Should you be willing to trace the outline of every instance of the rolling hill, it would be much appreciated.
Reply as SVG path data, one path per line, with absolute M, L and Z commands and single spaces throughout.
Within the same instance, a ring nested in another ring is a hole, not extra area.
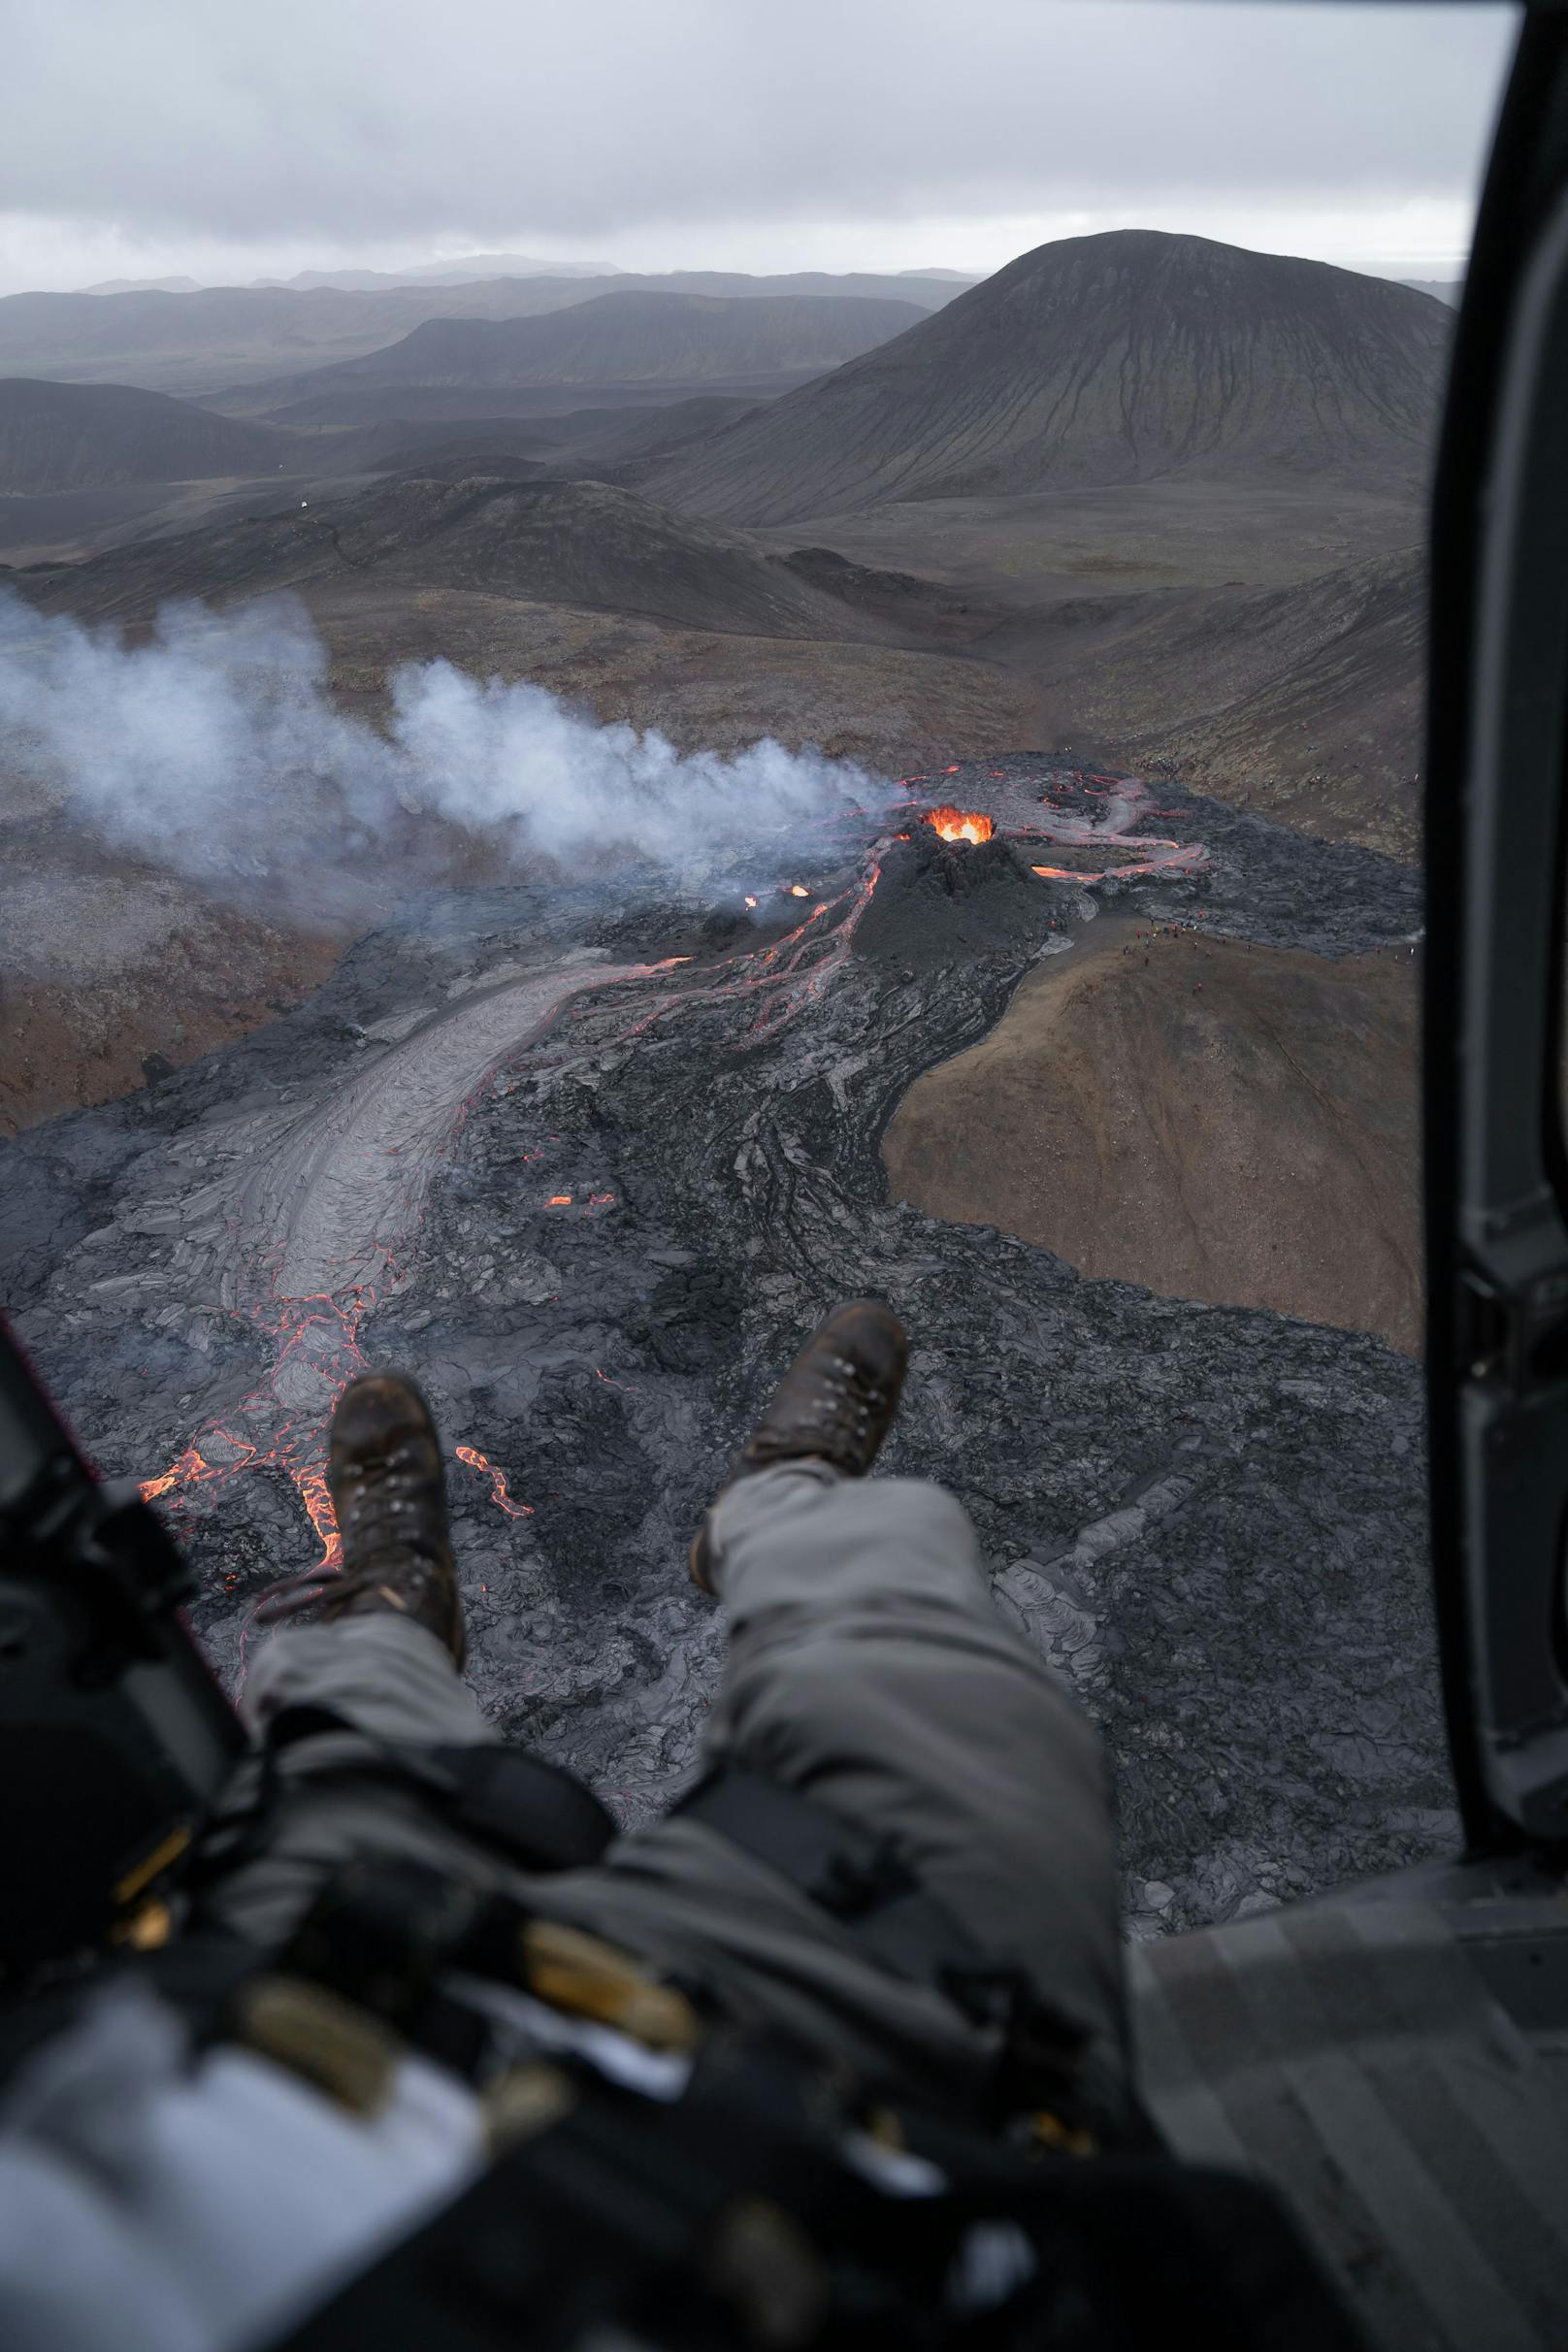
M 881 640 L 889 634 L 875 619 L 863 619 L 742 535 L 664 510 L 624 490 L 598 482 L 478 478 L 472 474 L 455 480 L 394 478 L 365 491 L 282 513 L 131 544 L 26 581 L 34 604 L 84 618 L 141 619 L 170 597 L 201 597 L 222 603 L 274 590 L 330 584 L 413 592 L 441 588 L 640 616 L 683 627 L 775 637 Z
M 561 389 L 770 383 L 830 371 L 930 315 L 910 302 L 820 297 L 740 298 L 635 292 L 602 295 L 549 315 L 508 320 L 430 319 L 389 348 L 256 390 L 256 399 L 278 422 L 300 423 L 368 418 L 417 394 L 473 396 Z
M 251 475 L 276 470 L 293 458 L 296 444 L 287 436 L 263 425 L 227 418 L 160 393 L 115 384 L 71 384 L 22 378 L 0 379 L 0 494 L 38 493 L 147 482 L 171 482 Z
M 203 395 L 379 350 L 429 318 L 528 317 L 566 309 L 605 292 L 658 291 L 740 299 L 793 296 L 906 302 L 930 311 L 950 301 L 961 288 L 949 280 L 815 273 L 753 278 L 728 273 L 679 273 L 659 277 L 498 278 L 451 284 L 429 282 L 366 290 L 326 287 L 212 287 L 180 292 L 148 288 L 104 293 L 26 292 L 0 298 L 0 373 L 69 380 L 122 381 L 180 393 Z
M 1055 243 L 1027 254 L 902 335 L 733 427 L 653 478 L 654 495 L 694 511 L 760 524 L 859 510 L 880 503 L 1135 482 L 1179 473 L 1203 478 L 1309 478 L 1327 474 L 1384 489 L 1414 488 L 1424 478 L 1453 316 L 1440 303 L 1407 288 L 1311 261 L 1259 254 L 1199 239 L 1133 229 Z
M 1031 633 L 1027 668 L 1069 739 L 1114 740 L 1120 756 L 1136 765 L 1169 766 L 1235 804 L 1259 810 L 1323 837 L 1355 841 L 1405 859 L 1420 855 L 1421 799 L 1418 783 L 1425 665 L 1426 571 L 1423 550 L 1415 547 L 1345 566 L 1282 589 L 1233 587 L 1089 598 L 1041 610 Z

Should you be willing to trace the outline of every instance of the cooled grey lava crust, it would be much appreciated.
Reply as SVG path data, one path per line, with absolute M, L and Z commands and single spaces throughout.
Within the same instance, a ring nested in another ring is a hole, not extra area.
M 1107 907 L 1338 955 L 1410 938 L 1421 919 L 1412 876 L 1368 853 L 1315 843 L 1161 785 L 1158 832 L 1209 844 L 1206 872 L 1092 889 L 1035 882 L 1008 843 L 948 851 L 928 834 L 889 852 L 879 888 L 816 1001 L 755 1030 L 761 995 L 718 995 L 757 934 L 646 883 L 614 904 L 527 888 L 433 898 L 359 946 L 310 1005 L 131 1098 L 32 1129 L 5 1152 L 5 1296 L 40 1367 L 105 1469 L 147 1476 L 169 1465 L 210 1421 L 270 1384 L 271 1410 L 310 1412 L 331 1368 L 278 1354 L 243 1309 L 245 1253 L 284 1239 L 240 1230 L 231 1202 L 291 1196 L 254 1174 L 329 1130 L 365 1077 L 411 1030 L 428 1091 L 431 1012 L 461 1032 L 463 996 L 521 979 L 518 1002 L 537 1014 L 534 980 L 585 945 L 615 966 L 696 953 L 678 972 L 572 996 L 543 1033 L 483 1085 L 453 1138 L 417 1175 L 423 1219 L 389 1254 L 396 1271 L 358 1331 L 365 1358 L 411 1367 L 436 1402 L 448 1444 L 480 1448 L 534 1516 L 505 1518 L 484 1477 L 454 1462 L 450 1479 L 478 1694 L 501 1729 L 583 1771 L 627 1820 L 645 1817 L 686 1774 L 721 1658 L 718 1615 L 684 1580 L 685 1543 L 741 1434 L 802 1335 L 836 1298 L 866 1290 L 889 1297 L 914 1335 L 908 1400 L 883 1466 L 951 1484 L 976 1519 L 1000 1600 L 1074 1684 L 1111 1746 L 1131 1934 L 1203 1922 L 1421 1857 L 1453 1842 L 1426 1587 L 1420 1371 L 1373 1338 L 1081 1279 L 1043 1250 L 888 1202 L 877 1140 L 908 1083 L 993 1025 L 1027 967 Z M 175 1519 L 200 1569 L 199 1632 L 232 1679 L 248 1598 L 318 1552 L 289 1479 L 267 1467 L 189 1489 Z M 931 799 L 1015 805 L 1045 764 L 1023 756 L 931 778 Z M 784 854 L 813 883 L 855 865 L 855 845 Z M 686 999 L 634 1039 L 627 1030 L 670 994 Z

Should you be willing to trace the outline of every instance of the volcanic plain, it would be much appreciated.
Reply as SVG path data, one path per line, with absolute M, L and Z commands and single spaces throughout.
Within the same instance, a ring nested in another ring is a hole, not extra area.
M 331 1397 L 362 1359 L 408 1361 L 437 1398 L 453 1462 L 476 1686 L 498 1723 L 587 1772 L 627 1818 L 643 1817 L 689 1763 L 720 1652 L 712 1615 L 676 1573 L 690 1526 L 769 1381 L 834 1297 L 879 1290 L 911 1324 L 915 1378 L 890 1463 L 953 1485 L 980 1525 L 999 1602 L 1071 1679 L 1112 1745 L 1133 1933 L 1224 1916 L 1441 1848 L 1452 1836 L 1424 1593 L 1414 1063 L 1425 485 L 1451 314 L 1414 289 L 1188 239 L 1130 232 L 1044 247 L 985 281 L 589 281 L 19 299 L 0 306 L 0 553 L 19 601 L 5 645 L 22 677 L 38 633 L 68 623 L 147 649 L 169 604 L 304 606 L 332 713 L 383 730 L 408 665 L 439 662 L 699 754 L 815 746 L 885 779 L 853 825 L 695 844 L 690 871 L 598 844 L 591 878 L 457 817 L 397 819 L 343 869 L 222 871 L 96 833 L 84 797 L 14 747 L 0 772 L 8 1216 L 0 1295 L 99 1459 L 147 1481 L 200 1563 L 199 1628 L 231 1680 L 254 1595 L 333 1542 L 319 1473 Z M 949 807 L 980 839 L 945 839 L 929 813 Z
M 1234 1914 L 1440 1849 L 1453 1838 L 1426 1603 L 1419 1368 L 1375 1335 L 1086 1276 L 1039 1241 L 913 1206 L 887 1184 L 882 1143 L 912 1085 L 987 1038 L 1023 982 L 1092 990 L 1100 940 L 1176 924 L 1165 986 L 1182 1019 L 1197 912 L 1234 955 L 1354 970 L 1406 950 L 1420 913 L 1413 877 L 1395 863 L 1175 793 L 1151 835 L 1147 794 L 1025 757 L 945 771 L 883 815 L 778 843 L 780 864 L 713 871 L 697 897 L 626 872 L 618 888 L 513 887 L 431 894 L 355 946 L 307 1005 L 133 1094 L 32 1127 L 8 1148 L 5 1296 L 26 1344 L 100 1461 L 147 1479 L 200 1566 L 202 1639 L 233 1680 L 248 1606 L 271 1580 L 322 1554 L 324 1425 L 339 1384 L 364 1360 L 410 1363 L 433 1394 L 449 1449 L 475 1686 L 499 1725 L 588 1774 L 625 1819 L 644 1818 L 688 1770 L 720 1658 L 716 1615 L 684 1580 L 684 1543 L 744 1427 L 802 1333 L 834 1298 L 868 1289 L 892 1299 L 915 1342 L 909 1395 L 887 1467 L 948 1482 L 976 1518 L 1001 1605 L 1069 1678 L 1111 1744 L 1131 1933 Z M 921 814 L 931 783 L 955 805 L 1003 809 L 990 841 L 949 844 Z

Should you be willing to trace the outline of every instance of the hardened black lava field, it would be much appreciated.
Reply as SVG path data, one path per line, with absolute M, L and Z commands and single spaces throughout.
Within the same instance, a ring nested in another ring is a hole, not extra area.
M 687 1773 L 722 1656 L 719 1613 L 685 1582 L 685 1545 L 748 1421 L 811 1324 L 846 1294 L 887 1296 L 913 1337 L 907 1401 L 882 1466 L 952 1486 L 975 1518 L 1000 1604 L 1072 1682 L 1112 1751 L 1130 1933 L 1144 1936 L 1229 1915 L 1438 1851 L 1454 1840 L 1428 1617 L 1419 1367 L 1372 1337 L 1081 1278 L 1047 1252 L 985 1228 L 935 1222 L 888 1197 L 878 1139 L 912 1079 L 986 1032 L 1031 964 L 1072 949 L 1104 909 L 1336 957 L 1410 942 L 1421 920 L 1414 876 L 1368 852 L 1317 843 L 1166 786 L 1139 789 L 1024 755 L 919 779 L 904 805 L 833 834 L 780 842 L 771 869 L 716 866 L 698 891 L 640 874 L 600 892 L 535 885 L 429 897 L 354 948 L 320 994 L 289 1017 L 132 1096 L 31 1129 L 7 1149 L 6 1302 L 34 1359 L 103 1469 L 147 1480 L 200 1568 L 197 1629 L 232 1684 L 253 1598 L 333 1542 L 320 1474 L 332 1397 L 361 1362 L 407 1365 L 434 1399 L 447 1444 L 475 1688 L 498 1726 L 586 1774 L 625 1820 L 646 1817 Z M 993 840 L 950 846 L 921 818 L 937 801 L 994 815 Z M 1196 856 L 1155 863 L 1133 843 L 1152 838 Z

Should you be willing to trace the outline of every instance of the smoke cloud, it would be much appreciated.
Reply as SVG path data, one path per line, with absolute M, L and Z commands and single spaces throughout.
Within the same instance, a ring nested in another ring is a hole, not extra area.
M 390 715 L 385 732 L 335 709 L 327 692 L 328 654 L 303 606 L 291 599 L 264 600 L 223 614 L 193 604 L 164 607 L 148 642 L 131 646 L 119 632 L 35 613 L 15 593 L 0 598 L 0 803 L 45 797 L 69 826 L 223 895 L 323 913 L 346 913 L 373 881 L 382 895 L 450 872 L 478 837 L 487 872 L 537 871 L 543 857 L 577 878 L 654 867 L 673 886 L 695 887 L 750 857 L 773 869 L 785 838 L 803 827 L 891 802 L 895 787 L 856 766 L 765 740 L 735 754 L 681 753 L 657 733 L 592 722 L 537 685 L 476 680 L 442 661 L 403 666 L 390 674 Z

